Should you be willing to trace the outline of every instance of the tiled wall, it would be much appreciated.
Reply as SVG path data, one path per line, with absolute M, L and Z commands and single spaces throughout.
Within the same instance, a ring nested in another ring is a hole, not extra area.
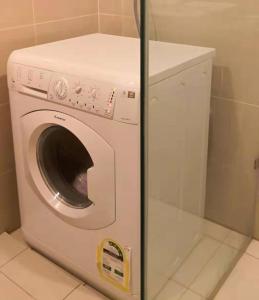
M 45 0 L 0 0 L 0 232 L 7 230 L 11 231 L 19 225 L 19 218 L 15 175 L 14 166 L 13 147 L 12 143 L 10 117 L 7 88 L 6 83 L 6 64 L 8 56 L 12 50 L 37 44 L 62 39 L 79 35 L 98 31 L 98 0 L 53 0 L 49 1 Z
M 189 0 L 151 0 L 156 30 L 157 40 L 204 46 L 216 48 L 217 52 L 214 65 L 212 99 L 212 116 L 210 132 L 210 137 L 206 216 L 213 220 L 245 233 L 250 231 L 254 213 L 254 204 L 256 188 L 256 175 L 253 167 L 255 158 L 259 157 L 259 86 L 258 82 L 259 66 L 259 44 L 258 40 L 259 34 L 259 2 L 250 0 L 245 1 L 239 0 L 220 0 L 216 1 L 204 0 L 197 1 Z M 259 238 L 259 222 L 258 220 L 255 234 Z M 257 208 L 257 215 L 259 220 L 259 212 Z
M 258 11 L 259 5 L 254 1 L 229 0 L 209 1 L 173 0 L 151 0 L 151 21 L 152 38 L 166 41 L 213 47 L 217 48 L 213 78 L 212 117 L 210 136 L 210 146 L 208 176 L 208 188 L 206 214 L 209 218 L 243 232 L 248 232 L 254 210 L 253 204 L 256 190 L 256 175 L 253 169 L 254 159 L 259 156 L 259 86 L 258 82 L 259 60 L 259 45 L 258 41 L 259 31 Z M 129 36 L 138 36 L 133 14 L 133 0 L 54 0 L 50 1 L 42 0 L 14 0 L 0 1 L 0 147 L 0 231 L 14 229 L 19 223 L 12 145 L 8 96 L 6 85 L 6 61 L 10 52 L 14 49 L 92 32 L 99 32 Z M 259 237 L 259 221 L 256 225 L 256 236 Z M 259 208 L 257 214 L 259 220 Z
M 135 22 L 133 10 L 133 0 L 99 0 L 99 29 L 101 33 L 105 33 L 119 35 L 134 37 L 138 37 L 138 34 Z

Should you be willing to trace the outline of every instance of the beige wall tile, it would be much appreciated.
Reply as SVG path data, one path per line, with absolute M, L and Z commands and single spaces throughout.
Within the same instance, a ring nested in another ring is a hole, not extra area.
M 133 16 L 134 12 L 133 7 L 134 0 L 122 0 L 122 14 L 126 16 Z
M 259 50 L 258 33 L 258 14 L 255 13 L 258 6 L 254 1 L 219 1 L 215 2 L 211 1 L 206 1 L 194 2 L 189 0 L 182 2 L 176 1 L 166 2 L 152 0 L 154 16 L 154 20 L 159 40 L 173 42 L 213 47 L 217 50 L 215 65 L 223 70 L 223 84 L 220 91 L 216 91 L 216 95 L 223 97 L 239 100 L 241 99 L 248 103 L 259 103 L 259 86 L 256 82 L 256 76 L 259 70 L 259 62 L 256 58 Z
M 110 1 L 104 0 L 99 0 L 99 13 L 101 14 L 105 14 L 120 15 L 122 12 L 122 0 L 108 0 Z
M 16 49 L 27 47 L 34 45 L 34 33 L 32 25 L 27 27 L 21 27 L 8 30 L 4 30 L 0 31 L 0 42 L 1 46 L 0 49 L 0 76 L 5 75 L 6 73 L 6 66 L 7 60 L 11 52 Z
M 213 67 L 212 78 L 212 82 L 211 91 L 213 96 L 220 96 L 221 90 L 222 90 L 223 72 L 223 67 L 222 67 L 218 65 L 214 65 Z
M 24 25 L 28 24 L 32 24 L 33 20 L 33 18 L 32 1 L 30 0 L 0 0 L 0 29 L 10 27 Z
M 37 41 L 40 45 L 40 43 L 45 43 L 64 39 L 96 32 L 98 31 L 98 15 L 94 15 L 90 16 L 87 16 L 79 18 L 72 19 L 52 22 L 49 22 L 36 25 L 37 35 Z
M 122 34 L 123 36 L 134 37 L 138 37 L 138 33 L 134 17 L 122 16 Z
M 259 154 L 259 122 L 258 107 L 244 104 L 244 103 L 259 105 L 259 86 L 258 82 L 259 62 L 258 56 L 259 50 L 258 38 L 259 34 L 258 14 L 259 3 L 255 1 L 229 0 L 220 0 L 216 1 L 208 0 L 194 1 L 190 0 L 178 1 L 151 0 L 150 18 L 153 28 L 151 37 L 163 41 L 213 47 L 217 50 L 213 71 L 212 90 L 213 95 L 222 99 L 214 99 L 215 109 L 210 134 L 206 216 L 216 221 L 246 233 L 250 232 L 253 213 L 256 187 L 255 174 L 253 167 L 253 161 Z M 257 224 L 257 236 L 259 239 L 259 220 Z M 257 214 L 259 219 L 259 196 Z
M 253 225 L 253 216 L 255 204 L 256 180 L 256 176 L 254 168 L 254 161 L 259 154 L 259 135 L 255 134 L 259 131 L 259 123 L 254 121 L 259 119 L 259 109 L 249 105 L 235 102 L 218 99 L 214 99 L 215 103 L 215 109 L 214 122 L 212 132 L 212 140 L 210 146 L 208 165 L 207 192 L 206 207 L 206 217 L 245 234 L 251 234 L 251 229 Z
M 0 105 L 4 103 L 7 103 L 8 101 L 9 96 L 8 95 L 7 80 L 7 76 L 5 75 L 0 75 Z
M 100 15 L 100 32 L 103 33 L 115 35 L 121 35 L 122 33 L 122 18 L 121 16 L 111 15 Z
M 52 20 L 61 19 L 72 17 L 81 16 L 89 14 L 96 14 L 98 11 L 98 5 L 97 0 L 72 0 L 74 1 L 68 0 L 34 0 L 34 6 L 36 23 L 40 22 L 44 22 Z
M 0 164 L 0 174 L 9 170 L 14 168 L 13 142 L 12 138 L 11 123 L 9 106 L 10 105 L 7 104 L 0 106 L 0 139 L 1 143 Z
M 5 231 L 10 232 L 16 229 L 20 226 L 20 218 L 17 192 L 16 183 L 16 178 L 15 171 L 14 170 L 0 175 L 0 191 L 1 189 L 0 198 L 0 231 L 1 233 Z

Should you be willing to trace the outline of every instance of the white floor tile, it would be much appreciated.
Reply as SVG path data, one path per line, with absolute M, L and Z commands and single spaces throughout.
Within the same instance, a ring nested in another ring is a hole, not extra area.
M 233 248 L 226 245 L 222 245 L 217 251 L 215 255 L 208 263 L 201 272 L 190 287 L 191 290 L 204 297 L 208 297 L 214 289 L 219 281 L 232 264 L 238 252 L 237 250 Z
M 181 299 L 181 296 L 185 293 L 186 289 L 186 288 L 180 285 L 172 280 L 171 279 L 160 293 L 155 299 L 158 300 L 177 300 Z
M 205 298 L 201 297 L 202 296 L 196 294 L 189 290 L 187 290 L 180 299 L 181 300 L 205 300 Z
M 259 241 L 255 240 L 252 240 L 249 246 L 246 251 L 246 254 L 247 252 L 250 256 L 251 255 L 256 258 L 259 259 Z
M 246 254 L 240 259 L 240 260 L 227 280 L 215 298 L 215 300 L 259 300 L 259 261 L 256 259 Z
M 176 281 L 182 284 L 187 287 L 189 286 L 202 269 L 212 257 L 220 246 L 220 242 L 210 238 L 203 238 L 188 257 L 180 268 L 175 274 L 173 278 Z
M 241 249 L 244 248 L 246 244 L 247 244 L 250 239 L 250 238 L 244 235 L 234 231 L 231 231 L 230 233 L 225 240 L 224 243 L 237 249 Z
M 45 258 L 32 250 L 28 249 L 0 269 L 9 278 L 20 286 L 35 298 L 38 300 L 60 300 L 69 294 L 72 290 L 78 286 L 81 282 L 68 273 Z
M 168 280 L 169 279 L 165 277 L 159 273 L 158 273 L 153 270 L 151 271 L 152 272 L 148 271 L 147 282 L 148 289 L 147 287 L 148 296 L 148 299 L 153 299 L 158 293 Z
M 5 275 L 0 274 L 0 299 L 7 300 L 32 300 L 33 298 L 31 297 L 26 293 L 19 287 L 17 286 L 4 276 Z
M 17 229 L 17 230 L 11 233 L 11 237 L 23 244 L 24 246 L 28 247 L 28 244 L 25 242 L 22 231 L 21 229 Z
M 26 249 L 26 247 L 21 243 L 12 238 L 11 236 L 6 233 L 4 233 L 0 235 L 0 267 L 2 266 L 12 259 L 18 254 Z
M 213 238 L 219 241 L 224 241 L 229 233 L 231 232 L 229 229 L 217 224 L 213 222 L 208 220 L 204 220 L 203 225 L 203 232 L 204 234 Z
M 81 286 L 74 290 L 69 296 L 64 299 L 67 300 L 109 300 L 109 299 L 92 288 L 89 288 L 91 287 L 84 285 L 83 287 L 81 284 Z

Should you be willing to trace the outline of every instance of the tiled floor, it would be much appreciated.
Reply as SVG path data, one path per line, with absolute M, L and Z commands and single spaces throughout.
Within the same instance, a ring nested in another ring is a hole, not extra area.
M 259 242 L 254 240 L 253 240 L 249 246 L 245 254 L 241 258 L 228 278 L 219 292 L 215 298 L 215 300 L 259 300 Z
M 193 250 L 191 254 L 187 258 L 161 291 L 155 298 L 157 300 L 203 300 L 207 299 L 218 283 L 230 266 L 237 254 L 239 250 L 208 237 L 204 237 Z M 224 300 L 228 300 L 231 298 L 227 298 Z
M 149 299 L 156 300 L 199 300 L 208 299 L 220 281 L 231 268 L 238 258 L 250 239 L 243 235 L 204 219 L 198 216 L 194 215 L 161 202 L 153 202 L 150 212 L 151 218 L 149 237 L 149 274 L 151 274 L 149 281 Z
M 79 280 L 42 256 L 29 248 L 23 240 L 21 233 L 18 231 L 9 236 L 7 233 L 0 235 L 0 300 L 60 300 L 64 299 L 69 300 L 108 300 L 108 299 L 93 289 L 85 285 Z
M 10 235 L 5 233 L 0 236 L 0 287 L 1 295 L 4 295 L 4 300 L 60 300 L 64 299 L 69 300 L 110 300 L 93 289 L 85 285 L 79 280 L 42 256 L 29 248 L 22 238 L 21 233 L 18 231 Z M 226 235 L 225 229 L 220 226 L 206 223 L 203 229 L 206 233 L 183 263 L 177 270 L 172 278 L 168 280 L 166 285 L 155 299 L 158 300 L 205 300 L 211 288 L 226 269 L 240 248 L 242 239 L 241 236 L 229 231 Z M 249 247 L 238 263 L 218 294 L 214 300 L 259 300 L 259 242 L 253 240 Z

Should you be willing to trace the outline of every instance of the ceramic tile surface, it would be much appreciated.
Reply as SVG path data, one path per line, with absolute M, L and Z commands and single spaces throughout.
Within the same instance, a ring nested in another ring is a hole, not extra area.
M 149 295 L 148 299 L 158 299 L 155 297 L 170 297 L 170 293 L 174 298 L 178 297 L 179 285 L 186 289 L 186 297 L 205 298 L 211 295 L 224 276 L 233 266 L 237 260 L 241 251 L 250 239 L 245 236 L 213 222 L 192 214 L 166 203 L 152 199 L 149 209 L 150 221 L 149 228 L 148 267 L 149 265 L 148 289 Z
M 86 285 L 75 277 L 41 255 L 30 249 L 24 240 L 21 230 L 19 229 L 14 232 L 10 235 L 6 233 L 0 235 L 0 300 L 61 300 L 65 299 L 70 300 L 109 300 L 108 298 L 92 288 Z
M 249 239 L 248 237 L 244 235 L 237 232 L 231 231 L 229 235 L 227 237 L 224 242 L 225 243 L 230 246 L 237 249 L 242 249 L 242 248 Z
M 230 268 L 233 263 L 238 251 L 235 249 L 226 245 L 222 245 L 213 257 L 203 269 L 195 280 L 190 287 L 191 290 L 205 297 L 209 297 L 213 291 L 217 284 L 223 276 Z
M 203 225 L 203 233 L 208 236 L 220 241 L 224 241 L 231 231 L 225 227 L 217 224 L 208 220 L 204 220 Z
M 20 229 L 11 235 L 5 233 L 0 236 L 0 260 L 4 264 L 0 269 L 0 287 L 1 295 L 4 295 L 4 300 L 41 300 L 45 299 L 54 300 L 110 300 L 89 286 L 85 285 L 70 274 L 34 251 L 28 248 L 24 241 Z M 164 287 L 154 299 L 157 300 L 205 300 L 210 291 L 210 287 L 214 286 L 219 277 L 224 273 L 235 256 L 238 250 L 225 244 L 221 244 L 207 264 L 203 268 L 191 285 L 191 290 L 173 280 L 173 279 L 164 282 Z M 252 241 L 246 252 L 239 261 L 219 292 L 214 300 L 259 300 L 259 241 Z M 211 241 L 207 236 L 204 249 Z
M 24 289 L 29 292 L 32 296 L 38 300 L 55 300 L 62 299 L 75 288 L 80 285 L 81 282 L 71 275 L 31 249 L 27 249 L 6 265 L 0 269 L 5 275 Z
M 154 299 L 159 300 L 177 300 L 181 299 L 181 296 L 185 293 L 186 289 L 186 288 L 172 280 L 167 283 L 167 284 L 160 294 Z
M 252 300 L 259 300 L 259 260 L 247 254 L 245 254 L 240 260 L 221 289 L 215 298 L 215 300 L 245 300 L 243 299 Z
M 206 299 L 200 296 L 201 295 L 196 294 L 193 292 L 189 290 L 187 291 L 186 291 L 180 299 L 181 300 L 204 300 Z
M 28 294 L 12 282 L 2 274 L 0 274 L 0 293 L 2 296 L 0 296 L 2 300 L 32 300 L 33 298 Z M 1 297 L 3 297 L 4 294 L 4 298 Z
M 26 247 L 28 247 L 28 244 L 25 242 L 22 231 L 20 228 L 11 233 L 11 237 L 17 241 L 18 241 L 24 245 Z
M 246 251 L 247 253 L 248 254 L 254 257 L 255 258 L 259 259 L 259 241 L 253 240 L 250 244 Z
M 26 248 L 22 243 L 18 242 L 5 233 L 4 232 L 1 236 L 0 234 L 0 267 L 4 265 L 15 257 L 20 253 L 26 249 Z
M 110 300 L 95 290 L 89 287 L 90 286 L 83 285 L 74 290 L 69 296 L 64 299 L 69 300 Z
M 184 285 L 185 286 L 189 286 L 195 278 L 200 272 L 203 268 L 206 265 L 220 245 L 220 243 L 210 238 L 203 238 L 186 259 L 174 276 L 174 280 Z

